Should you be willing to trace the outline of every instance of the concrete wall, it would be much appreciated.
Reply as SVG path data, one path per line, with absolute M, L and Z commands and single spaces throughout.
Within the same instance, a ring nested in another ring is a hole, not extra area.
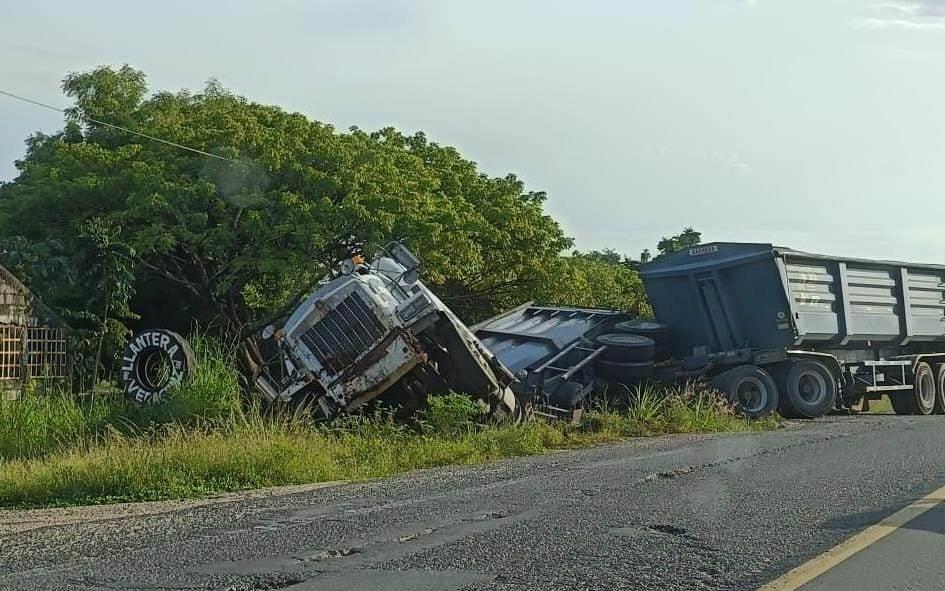
M 0 324 L 16 324 L 21 325 L 26 324 L 26 312 L 29 301 L 29 293 L 23 285 L 4 268 L 0 266 Z

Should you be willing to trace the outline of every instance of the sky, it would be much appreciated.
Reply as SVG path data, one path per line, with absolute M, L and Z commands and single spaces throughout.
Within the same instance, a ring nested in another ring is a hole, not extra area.
M 530 189 L 548 192 L 547 208 L 582 250 L 612 248 L 632 256 L 690 225 L 702 232 L 705 241 L 768 242 L 826 254 L 945 263 L 945 75 L 945 0 L 585 0 L 268 0 L 121 2 L 108 0 L 23 2 L 0 0 L 0 89 L 64 107 L 69 105 L 59 86 L 66 72 L 127 63 L 146 72 L 151 90 L 199 89 L 212 76 L 239 94 L 345 128 L 423 130 L 433 141 L 454 146 L 492 175 L 518 174 Z M 0 96 L 0 180 L 11 180 L 29 134 L 61 129 L 62 115 Z

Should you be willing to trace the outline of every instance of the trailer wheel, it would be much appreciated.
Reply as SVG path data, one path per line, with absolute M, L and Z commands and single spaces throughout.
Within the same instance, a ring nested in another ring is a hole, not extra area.
M 931 365 L 936 377 L 935 401 L 934 408 L 934 414 L 945 414 L 945 363 L 938 363 Z
M 915 367 L 912 390 L 890 394 L 889 398 L 894 411 L 897 415 L 928 415 L 933 412 L 936 402 L 936 380 L 930 365 L 925 362 L 919 362 Z
M 774 413 L 778 406 L 778 390 L 774 379 L 766 370 L 754 365 L 742 365 L 721 374 L 713 381 L 713 385 L 723 391 L 736 409 L 748 418 L 756 418 Z
M 622 362 L 648 361 L 653 359 L 655 348 L 655 342 L 650 338 L 634 334 L 620 333 L 610 333 L 601 335 L 596 338 L 597 343 L 609 347 L 602 353 L 602 358 L 609 361 Z
M 779 411 L 784 417 L 809 419 L 822 416 L 834 408 L 837 390 L 837 380 L 829 369 L 820 362 L 808 358 L 789 362 L 776 372 L 780 395 L 779 400 Z

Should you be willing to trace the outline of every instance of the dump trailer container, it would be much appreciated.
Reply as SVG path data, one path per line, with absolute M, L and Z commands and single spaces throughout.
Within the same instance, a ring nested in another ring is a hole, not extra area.
M 689 371 L 699 367 L 709 376 L 725 375 L 716 382 L 730 390 L 746 384 L 769 398 L 763 408 L 772 409 L 771 399 L 778 399 L 785 414 L 804 416 L 822 414 L 824 387 L 829 400 L 844 409 L 888 392 L 897 412 L 927 414 L 945 408 L 945 266 L 849 258 L 813 254 L 767 244 L 713 243 L 690 248 L 645 265 L 641 272 L 656 318 L 672 328 L 672 349 L 677 365 Z M 805 391 L 817 402 L 816 409 L 803 401 Z

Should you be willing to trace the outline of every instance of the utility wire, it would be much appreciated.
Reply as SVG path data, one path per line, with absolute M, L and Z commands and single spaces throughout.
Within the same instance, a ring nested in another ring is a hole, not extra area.
M 90 122 L 132 134 L 174 147 L 221 160 L 234 163 L 240 163 L 238 160 L 232 159 L 160 138 L 136 131 L 87 116 L 83 116 L 84 119 Z M 0 89 L 0 94 L 25 102 L 68 115 L 67 110 L 63 109 L 6 91 Z

